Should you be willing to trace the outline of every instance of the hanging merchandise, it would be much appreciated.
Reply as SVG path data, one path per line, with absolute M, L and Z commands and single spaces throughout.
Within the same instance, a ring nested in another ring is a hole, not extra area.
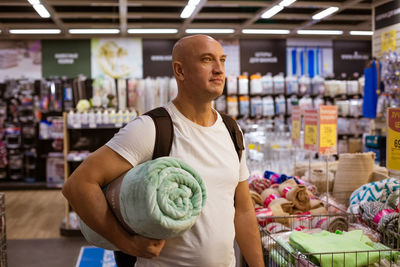
M 229 115 L 234 118 L 236 118 L 239 114 L 238 101 L 236 96 L 228 96 L 227 99 L 227 109 L 228 115 Z
M 242 116 L 249 116 L 250 111 L 249 106 L 249 96 L 240 96 L 239 99 L 239 114 Z
M 350 115 L 350 101 L 348 100 L 337 100 L 335 104 L 338 108 L 338 115 L 344 117 L 346 117 Z
M 9 150 L 8 158 L 9 166 L 9 178 L 13 180 L 21 180 L 23 177 L 23 154 L 18 150 Z
M 279 73 L 273 77 L 273 90 L 274 94 L 283 94 L 285 91 L 285 82 L 284 75 L 283 73 Z
M 62 153 L 56 153 L 52 152 L 54 153 L 49 153 L 47 160 L 47 165 L 46 163 L 47 169 L 46 173 L 47 175 L 46 179 L 47 181 L 47 185 L 51 187 L 57 187 L 61 186 L 64 182 L 64 161 Z
M 322 96 L 319 96 L 313 99 L 313 104 L 314 108 L 318 109 L 320 105 L 324 105 L 324 103 L 325 105 L 324 100 Z
M 267 97 L 263 97 L 263 116 L 270 117 L 268 116 L 273 116 L 275 115 L 274 106 L 274 101 L 272 97 L 270 96 L 265 96 Z
M 308 76 L 304 75 L 302 75 L 299 79 L 299 93 L 303 95 L 310 95 L 311 93 L 311 80 Z
M 61 82 L 59 81 L 50 81 L 52 82 L 48 82 L 48 88 L 50 89 L 49 110 L 49 111 L 60 112 L 62 111 L 62 93 Z
M 250 94 L 253 95 L 261 94 L 263 90 L 262 86 L 261 75 L 258 73 L 250 76 Z
M 178 94 L 178 87 L 176 79 L 174 77 L 170 79 L 169 86 L 169 97 L 168 101 L 172 101 Z
M 339 80 L 338 83 L 338 88 L 337 95 L 347 95 L 348 91 L 347 93 L 347 81 L 345 80 Z
M 350 102 L 350 115 L 354 117 L 361 117 L 362 115 L 362 99 L 351 99 Z
M 138 81 L 135 79 L 129 79 L 128 82 L 128 107 L 135 107 L 136 105 L 136 98 L 138 97 L 137 95 L 136 88 L 138 84 Z
M 252 97 L 251 100 L 251 116 L 254 117 L 261 117 L 263 114 L 263 105 L 262 98 L 258 96 L 256 97 Z
M 324 95 L 327 96 L 334 97 L 338 94 L 339 86 L 338 81 L 336 80 L 326 80 L 325 83 L 325 91 Z
M 224 95 L 223 95 L 219 97 L 214 101 L 215 104 L 215 108 L 218 112 L 223 113 L 227 112 L 226 111 L 226 100 Z
M 287 98 L 287 114 L 292 114 L 292 110 L 293 106 L 297 106 L 299 105 L 299 101 L 296 95 L 293 95 L 289 98 Z
M 234 75 L 228 75 L 227 78 L 227 93 L 228 95 L 232 95 L 237 94 L 237 77 Z
M 69 82 L 65 82 L 63 85 L 63 110 L 66 112 L 74 108 L 73 101 L 73 91 L 72 86 Z M 94 93 L 93 95 L 93 105 L 95 106 L 99 106 L 101 105 L 101 101 L 99 98 L 99 101 L 95 102 Z M 95 105 L 96 104 L 98 105 Z
M 37 156 L 36 149 L 34 148 L 29 149 L 31 150 L 26 150 L 24 153 L 24 177 L 25 182 L 31 182 L 29 183 L 35 182 L 36 178 L 35 179 L 36 175 L 35 173 L 36 171 L 36 164 Z
M 135 107 L 139 115 L 144 114 L 146 111 L 145 92 L 145 80 L 139 80 L 136 89 L 136 103 Z
M 299 100 L 299 104 L 300 108 L 304 111 L 305 110 L 313 109 L 313 104 L 312 97 L 311 99 L 308 95 L 304 96 Z
M 297 94 L 298 94 L 299 89 L 299 85 L 297 76 L 287 76 L 285 81 L 286 83 L 286 95 Z
M 370 68 L 364 68 L 365 83 L 364 87 L 363 106 L 363 117 L 370 118 L 376 118 L 377 105 L 377 101 L 378 97 L 377 91 L 380 87 L 380 74 L 381 66 L 379 62 L 373 61 Z
M 145 111 L 148 111 L 154 108 L 155 108 L 155 82 L 154 80 L 150 78 L 146 78 L 144 81 L 145 85 Z
M 22 144 L 24 148 L 28 149 L 36 146 L 35 139 L 36 141 L 36 129 L 35 125 L 22 125 Z
M 7 123 L 6 122 L 4 134 L 5 132 L 5 137 L 6 147 L 9 149 L 16 149 L 21 147 L 21 131 L 19 126 L 15 124 Z
M 279 115 L 281 114 L 285 114 L 286 112 L 286 101 L 283 95 L 278 96 L 280 97 L 275 98 L 275 114 Z
M 263 94 L 273 94 L 273 78 L 271 73 L 267 73 L 266 75 L 262 76 L 262 80 Z
M 117 82 L 117 90 L 118 100 L 117 98 L 118 105 L 118 109 L 121 110 L 125 110 L 127 107 L 127 85 L 127 81 L 124 79 L 118 79 Z
M 249 92 L 249 86 L 248 77 L 247 73 L 242 74 L 244 75 L 239 76 L 239 94 L 242 95 L 247 95 Z
M 358 80 L 349 80 L 351 81 L 347 81 L 347 93 L 350 95 L 356 95 L 360 93 L 359 88 L 359 84 Z
M 323 95 L 325 91 L 325 82 L 324 78 L 318 75 L 316 75 L 312 78 L 311 83 L 312 81 L 312 90 L 311 94 L 314 95 Z
M 160 106 L 163 106 L 168 103 L 168 94 L 169 80 L 171 80 L 167 77 L 158 77 L 159 85 L 159 96 Z

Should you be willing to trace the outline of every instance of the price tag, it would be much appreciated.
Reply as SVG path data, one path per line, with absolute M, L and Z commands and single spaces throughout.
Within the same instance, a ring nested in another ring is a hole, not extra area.
M 249 151 L 250 150 L 254 150 L 255 148 L 255 144 L 248 144 Z
M 319 144 L 318 153 L 322 155 L 337 154 L 337 119 L 338 111 L 337 106 L 328 106 L 322 105 L 319 107 L 318 120 Z
M 299 106 L 296 106 L 292 108 L 292 144 L 296 146 L 299 146 L 300 144 L 300 136 L 301 118 L 301 110 Z
M 304 115 L 304 149 L 309 151 L 313 151 L 316 152 L 317 150 L 318 132 L 317 128 L 318 124 L 318 111 L 316 110 L 305 110 Z
M 400 171 L 400 108 L 389 108 L 387 118 L 387 129 L 388 127 L 387 136 L 387 167 L 388 169 Z

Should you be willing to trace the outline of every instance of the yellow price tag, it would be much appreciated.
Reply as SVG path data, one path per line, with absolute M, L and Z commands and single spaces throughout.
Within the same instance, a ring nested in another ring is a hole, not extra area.
M 387 121 L 388 126 L 387 139 L 387 168 L 390 169 L 400 171 L 400 108 L 389 108 L 388 112 Z
M 292 123 L 292 139 L 299 139 L 300 137 L 300 121 L 297 120 L 293 120 Z
M 320 128 L 320 147 L 331 147 L 336 146 L 336 135 L 337 137 L 336 130 L 337 132 L 336 126 L 335 124 L 322 124 Z
M 255 148 L 255 144 L 248 144 L 249 151 L 250 150 L 254 150 Z
M 317 125 L 305 125 L 305 138 L 304 143 L 307 145 L 316 145 L 317 143 Z
M 381 34 L 381 52 L 385 52 L 390 50 L 392 51 L 396 51 L 396 30 L 390 30 L 392 31 L 385 32 Z

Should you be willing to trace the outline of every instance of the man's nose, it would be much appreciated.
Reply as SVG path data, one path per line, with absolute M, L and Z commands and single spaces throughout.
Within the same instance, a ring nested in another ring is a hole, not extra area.
M 219 61 L 215 61 L 213 68 L 213 73 L 218 74 L 223 74 L 224 72 L 224 65 L 223 63 Z

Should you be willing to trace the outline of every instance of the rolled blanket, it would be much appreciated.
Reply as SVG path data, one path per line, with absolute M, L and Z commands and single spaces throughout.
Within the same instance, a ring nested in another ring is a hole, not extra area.
M 265 179 L 253 179 L 249 184 L 249 189 L 258 193 L 259 194 L 260 194 L 266 189 L 270 187 L 271 183 L 269 180 Z
M 284 197 L 285 197 L 287 193 L 291 188 L 292 189 L 298 186 L 298 185 L 294 179 L 291 179 L 287 180 L 279 185 L 279 190 L 278 188 L 280 195 L 284 195 L 283 193 L 285 189 L 286 192 L 284 193 L 286 193 Z M 290 188 L 289 190 L 288 189 L 289 188 Z
M 262 206 L 263 205 L 263 201 L 261 197 L 257 192 L 250 190 L 250 194 L 252 202 L 253 202 L 253 206 L 255 206 L 257 204 Z
M 330 232 L 336 232 L 337 230 L 342 231 L 347 231 L 349 227 L 348 221 L 344 217 L 338 216 L 331 217 L 323 216 L 318 216 L 313 218 L 312 223 L 313 228 L 320 228 L 324 230 L 326 230 Z
M 289 203 L 289 201 L 283 198 L 279 198 L 271 201 L 271 202 L 269 205 L 269 207 L 272 211 L 274 217 L 285 217 L 290 215 L 289 213 L 285 212 L 282 208 L 282 204 L 287 203 Z M 288 225 L 288 218 L 276 218 L 275 221 L 281 223 L 285 225 Z
M 263 201 L 264 202 L 266 198 L 267 198 L 271 195 L 273 194 L 276 195 L 280 195 L 279 191 L 275 189 L 271 188 L 269 188 L 265 189 L 263 192 L 262 190 L 261 197 Z
M 265 178 L 271 181 L 271 183 L 276 184 L 281 184 L 287 180 L 291 179 L 295 179 L 296 183 L 299 184 L 299 182 L 295 176 L 288 176 L 284 174 L 278 174 L 274 172 L 268 170 L 264 172 L 264 178 Z
M 312 199 L 311 201 L 310 199 L 310 209 L 318 209 L 316 208 L 324 207 L 324 203 L 323 205 L 322 201 L 316 199 Z
M 394 209 L 386 208 L 385 204 L 378 202 L 365 202 L 361 203 L 359 208 L 362 220 L 368 222 L 369 224 L 376 225 L 378 230 L 381 231 L 390 230 L 396 232 L 398 231 L 398 222 L 399 214 Z
M 195 170 L 185 163 L 175 158 L 169 157 L 162 157 L 138 165 L 119 178 L 115 180 L 102 190 L 106 193 L 106 198 L 114 214 L 128 232 L 135 233 L 151 238 L 160 239 L 167 239 L 179 236 L 194 225 L 201 212 L 206 200 L 206 191 L 204 183 L 202 179 Z M 107 249 L 116 250 L 116 247 L 91 229 L 81 220 L 81 231 L 87 240 L 94 245 Z
M 321 206 L 323 207 L 317 207 L 319 208 L 312 209 L 308 212 L 310 212 L 310 214 L 315 215 L 327 215 L 328 213 L 328 212 L 325 207 Z
M 294 188 L 288 192 L 287 191 L 286 198 L 293 203 L 295 208 L 302 211 L 309 211 L 310 209 L 310 197 L 304 185 L 299 185 L 295 188 Z
M 271 222 L 273 223 L 270 223 L 266 226 L 266 230 L 270 233 L 272 234 L 277 233 L 285 232 L 290 231 L 290 229 L 282 224 L 275 222 Z

